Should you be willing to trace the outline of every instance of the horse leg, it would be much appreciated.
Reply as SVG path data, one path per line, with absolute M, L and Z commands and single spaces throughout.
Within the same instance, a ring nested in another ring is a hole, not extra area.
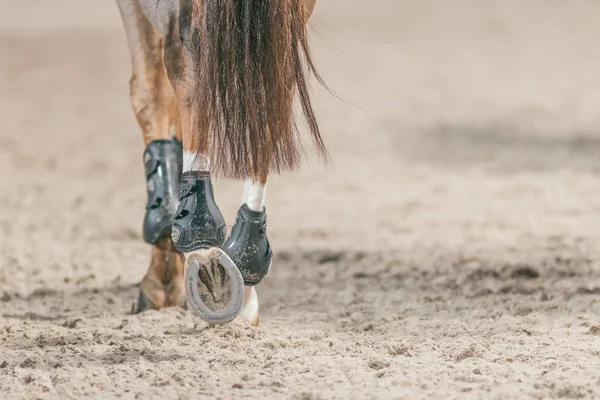
M 146 148 L 143 156 L 146 174 L 148 199 L 143 227 L 143 236 L 145 241 L 152 245 L 152 259 L 148 270 L 141 283 L 139 300 L 135 311 L 141 311 L 179 305 L 184 296 L 183 271 L 183 256 L 175 247 L 170 237 L 172 221 L 178 202 L 178 189 L 181 172 L 181 126 L 177 101 L 167 75 L 163 58 L 163 39 L 159 31 L 155 29 L 142 12 L 137 0 L 117 0 L 125 27 L 131 59 L 132 73 L 130 84 L 130 96 L 135 115 L 141 129 Z
M 266 233 L 266 216 L 265 201 L 267 177 L 257 179 L 248 179 L 245 183 L 242 204 L 238 211 L 236 220 L 230 236 L 222 248 L 229 256 L 240 270 L 244 279 L 245 287 L 244 303 L 239 315 L 242 320 L 255 326 L 259 325 L 259 303 L 255 287 L 269 271 L 272 261 L 272 251 Z

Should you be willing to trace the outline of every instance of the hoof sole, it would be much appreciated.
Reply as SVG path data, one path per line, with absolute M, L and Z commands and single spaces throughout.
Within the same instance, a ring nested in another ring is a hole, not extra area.
M 185 280 L 185 285 L 188 308 L 204 321 L 210 324 L 223 324 L 231 321 L 237 317 L 243 305 L 244 297 L 244 281 L 238 268 L 224 251 L 215 247 L 186 253 L 186 260 L 187 270 Z

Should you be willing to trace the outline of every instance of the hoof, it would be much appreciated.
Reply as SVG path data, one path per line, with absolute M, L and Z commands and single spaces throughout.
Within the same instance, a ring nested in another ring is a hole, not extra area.
M 159 308 L 154 303 L 150 301 L 148 297 L 143 290 L 140 290 L 138 301 L 133 311 L 134 314 L 138 314 L 148 310 L 158 310 Z
M 185 286 L 188 308 L 206 322 L 210 324 L 223 324 L 231 321 L 238 316 L 242 308 L 244 300 L 244 281 L 240 272 L 229 256 L 219 248 L 205 249 L 186 254 L 187 270 L 185 280 Z
M 245 286 L 245 294 L 244 303 L 242 309 L 239 314 L 239 318 L 245 322 L 253 326 L 258 327 L 259 323 L 259 306 L 258 297 L 254 286 Z

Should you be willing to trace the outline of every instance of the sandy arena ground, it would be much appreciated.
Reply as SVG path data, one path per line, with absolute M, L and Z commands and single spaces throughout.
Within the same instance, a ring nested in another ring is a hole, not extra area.
M 600 398 L 600 45 L 600 2 L 592 0 L 435 1 L 431 0 L 321 0 L 312 23 L 315 58 L 339 100 L 318 88 L 315 99 L 334 164 L 328 167 L 312 162 L 298 174 L 274 179 L 269 188 L 270 237 L 276 250 L 276 264 L 259 289 L 262 310 L 259 330 L 236 323 L 211 329 L 187 311 L 175 309 L 129 315 L 149 260 L 149 250 L 140 237 L 145 200 L 141 137 L 128 100 L 129 59 L 117 8 L 113 1 L 51 0 L 0 0 L 0 171 L 0 398 L 286 398 L 290 399 L 485 398 Z M 230 223 L 239 204 L 241 183 L 218 182 L 216 196 Z

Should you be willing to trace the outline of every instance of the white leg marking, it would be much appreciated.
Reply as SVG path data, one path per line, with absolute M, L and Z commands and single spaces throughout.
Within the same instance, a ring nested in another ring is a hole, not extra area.
M 252 285 L 252 287 L 245 287 L 245 295 L 244 304 L 238 316 L 244 321 L 251 324 L 255 322 L 259 310 L 259 306 L 258 297 L 255 289 Z
M 258 182 L 250 180 L 245 181 L 243 201 L 251 210 L 256 211 L 262 211 L 265 204 L 266 196 L 266 184 L 262 184 Z
M 187 151 L 183 150 L 183 171 L 210 171 L 210 161 L 208 156 L 194 152 Z

